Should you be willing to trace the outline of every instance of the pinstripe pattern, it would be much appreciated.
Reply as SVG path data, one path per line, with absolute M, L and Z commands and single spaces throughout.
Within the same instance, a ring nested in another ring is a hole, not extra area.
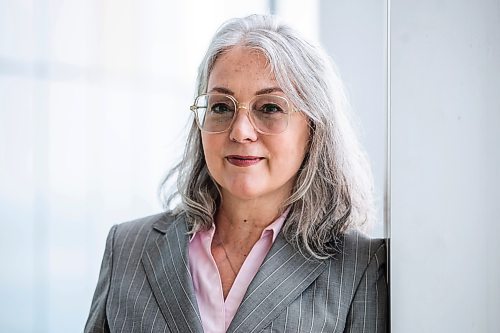
M 290 245 L 280 233 L 250 286 L 227 332 L 386 332 L 386 308 L 387 288 L 385 278 L 385 247 L 383 241 L 369 239 L 356 231 L 345 234 L 337 255 L 329 260 L 319 261 L 306 258 Z M 202 332 L 202 326 L 188 264 L 186 226 L 182 215 L 175 217 L 168 214 L 161 214 L 112 227 L 108 236 L 100 274 L 86 326 L 84 332 L 183 332 Z

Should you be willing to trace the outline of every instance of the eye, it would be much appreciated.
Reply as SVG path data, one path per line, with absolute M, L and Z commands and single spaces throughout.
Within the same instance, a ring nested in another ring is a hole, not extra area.
M 211 112 L 218 114 L 222 114 L 229 113 L 233 112 L 233 108 L 230 104 L 221 102 L 217 103 L 215 103 L 211 105 L 211 109 L 210 107 Z
M 272 103 L 265 103 L 267 104 L 263 104 L 259 109 L 259 111 L 260 111 L 267 114 L 284 113 L 284 111 L 279 105 Z

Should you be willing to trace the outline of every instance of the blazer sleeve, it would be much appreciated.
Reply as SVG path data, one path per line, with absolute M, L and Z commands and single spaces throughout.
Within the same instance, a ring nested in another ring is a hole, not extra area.
M 101 333 L 110 332 L 106 312 L 106 305 L 110 288 L 111 277 L 112 273 L 113 255 L 113 247 L 115 234 L 117 226 L 115 224 L 111 229 L 107 237 L 105 249 L 102 262 L 96 289 L 93 297 L 89 315 L 84 330 L 85 333 Z
M 371 258 L 357 288 L 350 307 L 344 331 L 345 333 L 356 332 L 372 332 L 383 333 L 387 332 L 388 322 L 388 298 L 386 274 L 386 247 L 384 241 L 377 249 Z

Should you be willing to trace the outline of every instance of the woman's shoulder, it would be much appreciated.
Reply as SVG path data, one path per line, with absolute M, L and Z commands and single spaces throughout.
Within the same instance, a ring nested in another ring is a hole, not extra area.
M 363 232 L 356 229 L 352 229 L 345 232 L 340 238 L 340 242 L 343 248 L 348 249 L 352 248 L 365 249 L 369 252 L 372 252 L 377 249 L 381 247 L 385 247 L 386 240 L 381 238 L 374 238 Z
M 110 231 L 110 235 L 113 239 L 113 243 L 131 242 L 136 243 L 140 243 L 157 238 L 163 234 L 171 227 L 184 221 L 181 219 L 182 213 L 178 213 L 176 214 L 170 211 L 160 213 L 132 220 L 114 225 Z
M 353 229 L 346 232 L 341 236 L 338 243 L 339 249 L 339 254 L 337 258 L 341 257 L 344 263 L 352 263 L 353 266 L 368 266 L 370 262 L 375 261 L 377 266 L 383 265 L 386 261 L 386 239 L 372 238 L 366 234 L 358 230 Z
M 123 231 L 136 230 L 142 229 L 145 227 L 152 227 L 157 224 L 165 223 L 167 224 L 172 221 L 176 219 L 177 215 L 170 211 L 165 211 L 167 212 L 163 212 L 147 216 L 127 221 L 117 224 L 117 227 Z

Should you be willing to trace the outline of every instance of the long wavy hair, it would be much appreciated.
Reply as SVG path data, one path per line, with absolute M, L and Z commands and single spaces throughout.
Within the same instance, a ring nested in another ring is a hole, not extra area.
M 281 207 L 282 211 L 290 207 L 287 219 L 283 227 L 283 233 L 288 242 L 295 246 L 303 253 L 318 258 L 327 258 L 335 254 L 339 237 L 350 228 L 364 229 L 371 221 L 374 215 L 373 194 L 373 180 L 369 163 L 365 153 L 359 143 L 349 116 L 350 109 L 341 80 L 332 62 L 322 49 L 307 41 L 287 25 L 280 23 L 275 16 L 253 15 L 247 17 L 229 20 L 219 28 L 211 42 L 199 68 L 196 95 L 206 93 L 209 76 L 219 56 L 235 46 L 243 46 L 260 51 L 266 56 L 271 70 L 284 93 L 295 106 L 308 117 L 310 129 L 309 148 L 298 174 L 291 194 Z M 209 229 L 214 222 L 214 217 L 221 200 L 218 186 L 209 174 L 203 152 L 200 132 L 193 118 L 182 160 L 165 176 L 160 188 L 166 210 L 176 204 L 175 210 L 186 214 L 191 232 Z M 171 186 L 174 180 L 177 186 Z

